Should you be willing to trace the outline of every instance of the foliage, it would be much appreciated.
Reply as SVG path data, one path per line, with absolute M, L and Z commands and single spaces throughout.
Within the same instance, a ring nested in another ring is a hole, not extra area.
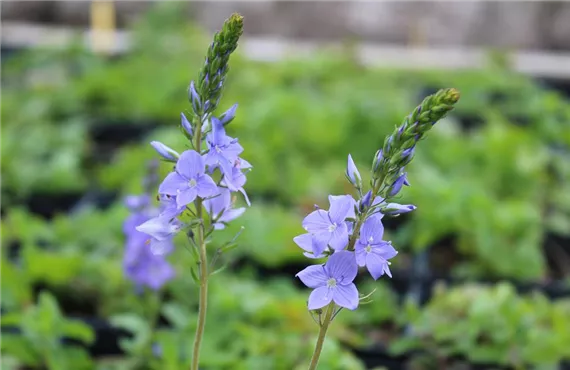
M 570 359 L 570 353 L 567 344 L 570 337 L 567 329 L 570 324 L 570 301 L 566 299 L 552 303 L 537 291 L 528 296 L 518 296 L 513 286 L 506 283 L 501 283 L 492 287 L 488 287 L 472 284 L 451 288 L 440 287 L 435 290 L 433 299 L 422 309 L 409 301 L 405 308 L 405 313 L 400 319 L 411 326 L 411 335 L 402 338 L 392 344 L 392 350 L 397 353 L 414 349 L 425 351 L 435 358 L 448 358 L 459 355 L 475 363 L 493 363 L 518 367 L 543 365 L 555 366 L 563 358 Z

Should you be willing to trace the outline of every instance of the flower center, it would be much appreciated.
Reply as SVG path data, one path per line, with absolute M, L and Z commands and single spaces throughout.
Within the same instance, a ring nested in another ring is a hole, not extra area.
M 369 244 L 365 247 L 365 251 L 368 253 L 370 253 L 372 248 L 373 247 Z
M 332 233 L 333 232 L 337 229 L 338 225 L 335 223 L 331 224 L 328 228 L 328 231 Z
M 191 179 L 189 182 L 189 187 L 191 187 L 191 188 L 196 186 L 197 184 L 196 180 L 195 179 Z
M 335 278 L 331 278 L 327 280 L 327 287 L 332 288 L 336 287 L 337 283 L 336 279 Z
M 215 145 L 214 148 L 217 153 L 221 153 L 222 151 L 222 149 L 217 145 Z

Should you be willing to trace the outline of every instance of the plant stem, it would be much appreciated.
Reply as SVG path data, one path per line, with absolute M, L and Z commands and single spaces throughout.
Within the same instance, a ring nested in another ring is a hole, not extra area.
M 202 221 L 198 226 L 197 241 L 199 252 L 200 280 L 199 303 L 199 309 L 197 325 L 195 336 L 193 350 L 192 363 L 191 370 L 198 370 L 200 349 L 206 320 L 208 293 L 208 268 L 206 248 L 204 237 L 204 225 L 202 218 L 202 199 L 197 198 L 196 203 L 196 217 Z M 200 154 L 201 150 L 201 131 L 202 121 L 200 118 L 196 131 L 196 139 L 195 148 Z
M 324 319 L 321 325 L 318 337 L 313 355 L 310 363 L 309 370 L 315 370 L 317 367 L 319 359 L 322 349 L 327 330 L 332 318 L 334 311 L 334 303 L 331 302 L 326 308 Z

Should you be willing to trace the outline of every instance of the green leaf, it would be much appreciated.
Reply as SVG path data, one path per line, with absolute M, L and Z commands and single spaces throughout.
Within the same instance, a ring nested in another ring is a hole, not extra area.
M 65 337 L 78 340 L 84 342 L 85 344 L 89 344 L 93 343 L 94 339 L 94 333 L 92 328 L 88 325 L 80 321 L 76 320 L 66 320 L 63 326 L 62 332 Z

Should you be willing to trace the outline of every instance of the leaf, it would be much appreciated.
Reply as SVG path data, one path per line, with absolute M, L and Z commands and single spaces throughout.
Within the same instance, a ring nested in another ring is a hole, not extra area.
M 1 343 L 2 355 L 2 360 L 7 355 L 11 355 L 24 365 L 35 367 L 41 364 L 41 359 L 37 352 L 31 345 L 31 343 L 22 336 L 17 334 L 7 333 L 3 330 Z
M 167 319 L 167 320 L 177 328 L 183 328 L 187 327 L 190 320 L 190 316 L 187 310 L 179 304 L 175 303 L 165 303 L 162 308 L 162 313 Z
M 95 338 L 94 333 L 92 328 L 86 324 L 80 321 L 76 320 L 66 320 L 63 326 L 62 333 L 65 337 L 81 341 L 86 344 L 92 344 Z

